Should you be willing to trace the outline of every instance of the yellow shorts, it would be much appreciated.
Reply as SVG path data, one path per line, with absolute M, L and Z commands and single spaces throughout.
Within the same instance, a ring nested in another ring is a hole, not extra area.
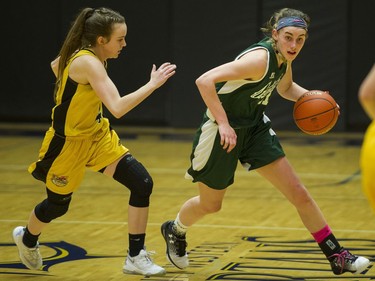
M 105 122 L 101 130 L 91 137 L 61 137 L 56 135 L 52 127 L 46 132 L 39 154 L 39 160 L 33 163 L 29 166 L 28 171 L 37 179 L 43 181 L 50 190 L 58 194 L 67 194 L 75 191 L 79 186 L 83 178 L 87 168 L 97 171 L 109 165 L 129 151 L 126 147 L 122 145 L 118 136 L 115 131 L 110 129 L 109 123 L 107 119 L 103 118 L 101 122 Z
M 375 121 L 373 121 L 367 129 L 364 137 L 364 141 L 362 145 L 360 158 L 360 162 L 362 177 L 362 186 L 364 193 L 368 199 L 370 204 L 375 212 Z

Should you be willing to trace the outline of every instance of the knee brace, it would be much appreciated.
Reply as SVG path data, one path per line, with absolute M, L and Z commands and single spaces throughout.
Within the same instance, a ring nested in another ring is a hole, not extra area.
M 149 207 L 149 199 L 152 192 L 153 186 L 153 182 L 151 177 L 143 165 L 134 158 L 131 154 L 127 154 L 121 159 L 117 165 L 116 169 L 114 173 L 113 178 L 120 183 L 126 186 L 131 192 L 129 201 L 129 205 L 136 207 Z
M 53 193 L 47 189 L 47 198 L 35 207 L 34 211 L 37 218 L 44 223 L 48 223 L 55 219 L 64 215 L 68 211 L 69 205 L 71 201 L 71 193 L 67 195 L 62 195 Z

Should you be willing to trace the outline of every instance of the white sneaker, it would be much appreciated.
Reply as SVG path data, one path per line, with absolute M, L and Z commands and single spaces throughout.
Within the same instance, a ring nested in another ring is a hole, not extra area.
M 166 273 L 165 269 L 153 263 L 152 258 L 151 260 L 150 256 L 151 253 L 141 249 L 140 254 L 134 257 L 130 257 L 130 255 L 127 256 L 123 269 L 123 273 L 138 274 L 147 276 L 156 275 L 163 275 Z
M 27 268 L 39 270 L 42 266 L 43 264 L 41 255 L 39 249 L 39 243 L 33 248 L 29 248 L 23 244 L 22 240 L 25 232 L 25 228 L 22 226 L 17 226 L 13 231 L 13 239 L 18 248 L 19 252 L 19 256 L 22 262 Z

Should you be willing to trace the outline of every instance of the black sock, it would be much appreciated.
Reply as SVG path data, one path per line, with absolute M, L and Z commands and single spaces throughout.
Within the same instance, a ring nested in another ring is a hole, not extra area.
M 339 243 L 333 234 L 332 233 L 326 237 L 319 245 L 321 249 L 326 256 L 328 258 L 334 254 L 340 252 L 341 248 L 340 244 Z
M 145 235 L 146 234 L 129 234 L 129 255 L 132 257 L 137 256 L 142 249 L 144 249 Z
M 34 235 L 30 233 L 27 227 L 25 227 L 25 231 L 22 242 L 23 242 L 24 245 L 30 248 L 32 248 L 36 246 L 38 239 L 39 235 Z

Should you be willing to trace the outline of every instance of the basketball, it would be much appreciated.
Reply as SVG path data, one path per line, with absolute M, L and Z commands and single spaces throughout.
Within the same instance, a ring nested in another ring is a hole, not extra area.
M 335 125 L 338 119 L 339 113 L 339 108 L 336 102 L 332 96 L 327 91 L 313 90 L 307 92 L 296 101 L 294 105 L 293 113 L 293 117 L 296 124 L 299 129 L 305 133 L 311 135 L 321 135 L 326 133 L 332 129 Z

